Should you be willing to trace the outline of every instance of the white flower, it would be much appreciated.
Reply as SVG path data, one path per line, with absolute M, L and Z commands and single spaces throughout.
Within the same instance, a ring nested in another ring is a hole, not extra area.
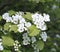
M 47 33 L 46 32 L 42 32 L 40 35 L 44 42 L 45 41 L 47 40 Z
M 34 37 L 31 38 L 32 42 L 32 43 L 36 42 L 36 38 Z
M 20 43 L 18 46 L 21 47 Z
M 6 20 L 6 22 L 11 22 L 12 21 L 12 17 L 8 17 Z
M 58 34 L 55 35 L 57 36 L 55 37 L 60 38 L 60 35 Z
M 2 18 L 6 20 L 9 16 L 9 13 L 4 13 L 2 16 Z
M 23 45 L 27 45 L 30 44 L 30 37 L 28 37 L 27 33 L 24 33 L 23 36 Z
M 0 46 L 0 50 L 2 51 L 3 50 L 3 46 L 1 44 Z
M 40 13 L 39 18 L 40 23 L 41 22 L 44 22 L 44 19 L 42 15 Z
M 0 45 L 2 45 L 2 42 L 0 42 Z
M 45 22 L 49 22 L 50 20 L 50 16 L 49 15 L 44 13 L 43 16 L 44 16 L 44 20 Z
M 12 18 L 13 20 L 11 21 L 15 24 L 18 24 L 18 17 L 20 16 L 16 15 L 14 16 L 13 14 Z
M 40 28 L 42 30 L 46 30 L 47 28 L 45 24 L 43 25 L 41 25 Z
M 15 49 L 15 51 L 18 51 L 20 49 Z
M 23 32 L 25 30 L 22 28 L 18 28 L 19 33 L 20 32 Z
M 19 18 L 19 23 L 25 23 L 26 22 L 24 18 L 20 15 Z
M 27 45 L 30 44 L 27 40 L 24 40 L 23 43 L 23 45 Z
M 23 32 L 24 30 L 24 24 L 23 23 L 16 25 L 18 26 L 18 30 L 19 32 Z
M 43 22 L 41 22 L 37 24 L 36 27 L 42 30 L 46 30 L 47 28 L 46 24 Z
M 43 16 L 40 14 L 36 13 L 32 15 L 32 18 L 34 22 L 37 21 L 42 21 L 40 22 L 44 21 Z
M 9 13 L 4 13 L 2 16 L 3 19 L 7 21 L 5 22 L 11 22 L 12 21 L 12 17 L 9 16 Z
M 30 22 L 26 22 L 25 25 L 26 27 L 30 27 L 31 25 L 31 23 Z

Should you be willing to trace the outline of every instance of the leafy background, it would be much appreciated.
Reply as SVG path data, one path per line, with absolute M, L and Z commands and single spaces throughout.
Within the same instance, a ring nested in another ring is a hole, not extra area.
M 0 0 L 0 15 L 2 15 L 4 13 L 10 10 L 14 10 L 15 11 L 31 12 L 31 13 L 40 12 L 40 13 L 48 13 L 50 15 L 51 22 L 47 23 L 48 26 L 48 30 L 46 30 L 49 37 L 49 40 L 47 40 L 47 42 L 45 42 L 45 46 L 44 49 L 41 52 L 53 52 L 51 51 L 51 48 L 55 48 L 56 49 L 56 51 L 54 51 L 54 52 L 60 52 L 60 38 L 58 38 L 55 36 L 58 34 L 60 35 L 60 0 Z M 19 33 L 8 32 L 7 36 L 9 36 L 7 37 L 9 41 L 10 40 L 10 38 L 8 38 L 8 37 L 12 37 L 13 39 L 18 39 L 19 41 L 22 41 L 20 38 L 21 38 L 21 35 L 19 35 Z M 8 41 L 9 45 L 7 46 L 3 52 L 11 52 L 10 49 L 13 50 L 10 48 L 11 47 L 10 45 L 12 45 L 13 42 L 12 43 L 10 43 Z M 32 51 L 32 48 L 30 48 L 29 46 L 24 46 L 24 47 L 27 47 L 24 49 L 23 52 L 26 52 L 25 50 L 27 50 L 27 52 L 29 52 L 29 50 L 30 50 L 30 52 Z M 0 20 L 0 28 L 3 27 L 4 24 L 5 24 L 5 21 L 4 20 L 3 21 Z M 0 31 L 0 37 L 5 34 L 4 33 Z M 56 46 L 53 44 L 55 42 L 58 44 L 58 46 Z M 4 40 L 3 42 L 5 41 L 6 37 L 5 38 L 4 37 L 2 37 Z M 0 16 L 0 19 L 1 19 L 1 16 Z M 11 36 L 11 34 L 14 34 Z M 12 38 L 11 41 L 13 41 Z M 27 48 L 30 48 L 30 49 L 27 49 Z M 7 48 L 8 46 L 9 48 Z M 16 37 L 17 36 L 17 38 Z M 11 13 L 12 13 L 12 12 Z M 14 30 L 14 29 L 13 30 Z M 19 36 L 18 35 L 19 35 Z M 22 44 L 22 43 L 21 43 Z M 5 45 L 5 44 L 4 45 Z M 10 46 L 10 47 L 9 47 Z M 22 46 L 23 47 L 23 46 Z M 8 51 L 7 51 L 8 50 Z

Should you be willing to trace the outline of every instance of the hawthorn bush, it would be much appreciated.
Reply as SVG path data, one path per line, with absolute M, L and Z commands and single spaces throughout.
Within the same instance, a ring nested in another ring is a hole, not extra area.
M 9 0 L 11 1 L 7 0 L 0 0 L 0 52 L 60 52 L 60 0 Z

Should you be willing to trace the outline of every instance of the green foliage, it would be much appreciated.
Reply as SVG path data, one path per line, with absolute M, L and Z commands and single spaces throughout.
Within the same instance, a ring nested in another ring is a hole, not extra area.
M 10 29 L 8 30 L 11 31 L 17 32 L 18 27 L 16 26 L 18 25 L 11 25 Z
M 8 27 L 12 24 L 10 23 L 5 23 L 4 26 L 4 30 L 7 30 L 8 31 L 10 27 Z
M 9 50 L 3 50 L 3 52 L 12 52 Z
M 9 10 L 8 12 L 10 16 L 14 15 L 16 12 L 12 10 Z
M 36 2 L 37 3 L 42 2 L 42 3 L 54 1 L 52 0 L 28 0 L 31 2 Z
M 11 37 L 7 36 L 2 36 L 3 41 L 3 45 L 6 46 L 13 46 L 14 41 Z
M 42 50 L 43 50 L 44 46 L 44 42 L 43 42 L 39 40 L 39 41 L 36 42 L 36 45 L 37 49 Z
M 1 15 L 0 18 L 0 22 L 2 18 L 2 17 Z
M 6 23 L 4 26 L 4 30 L 12 32 L 11 31 L 17 32 L 18 27 L 16 26 L 18 25 L 13 25 L 10 23 Z
M 36 26 L 32 25 L 33 26 L 29 27 L 29 36 L 37 36 L 40 32 L 41 31 L 37 29 Z
M 32 18 L 31 15 L 33 15 L 29 12 L 26 12 L 26 14 L 22 16 L 26 19 L 29 20 L 33 21 L 32 20 Z

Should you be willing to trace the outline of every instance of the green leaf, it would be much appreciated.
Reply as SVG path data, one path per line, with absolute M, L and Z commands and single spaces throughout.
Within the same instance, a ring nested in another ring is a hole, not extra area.
M 8 30 L 7 31 L 9 30 L 9 26 L 12 25 L 10 23 L 6 23 L 4 26 L 4 30 Z
M 7 36 L 2 36 L 3 41 L 2 41 L 4 46 L 13 46 L 14 41 L 11 37 Z
M 37 49 L 43 50 L 44 46 L 44 42 L 42 41 L 37 41 L 36 44 Z
M 14 15 L 16 12 L 12 10 L 9 10 L 8 12 L 10 16 Z
M 17 25 L 11 25 L 9 32 L 10 31 L 18 32 L 17 31 L 18 28 Z
M 32 20 L 32 16 L 31 18 L 32 14 L 30 12 L 26 12 L 25 16 L 24 14 L 23 17 L 28 20 Z
M 2 17 L 1 15 L 0 18 L 0 22 L 2 18 Z
M 41 31 L 37 29 L 36 26 L 32 25 L 33 26 L 29 27 L 29 36 L 37 36 L 40 32 Z
M 3 52 L 10 52 L 12 51 L 8 50 L 4 49 Z

